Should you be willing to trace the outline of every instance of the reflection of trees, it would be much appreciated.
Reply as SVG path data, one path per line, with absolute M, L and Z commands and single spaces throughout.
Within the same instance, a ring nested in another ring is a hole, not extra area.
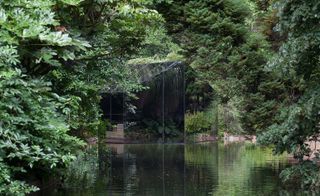
M 129 195 L 151 195 L 155 196 L 162 195 L 206 195 L 210 194 L 217 195 L 256 195 L 277 193 L 278 171 L 285 162 L 285 156 L 281 157 L 273 157 L 271 150 L 257 147 L 248 147 L 242 144 L 233 144 L 226 146 L 215 143 L 214 144 L 194 145 L 125 145 L 120 154 L 112 154 L 112 162 L 109 162 L 110 152 L 102 146 L 88 149 L 86 153 L 80 155 L 77 161 L 72 164 L 66 175 L 65 187 L 68 188 L 68 194 L 75 195 L 79 193 L 91 195 L 95 193 L 103 192 L 109 194 L 124 192 Z M 107 169 L 110 163 L 113 169 Z
M 285 163 L 285 156 L 279 157 L 273 157 L 270 149 L 259 148 L 257 147 L 249 147 L 240 143 L 237 143 L 226 146 L 221 145 L 223 144 L 189 145 L 186 146 L 185 158 L 187 166 L 187 179 L 191 182 L 187 185 L 188 192 L 191 195 L 206 195 L 210 193 L 214 195 L 252 195 L 271 194 L 278 189 L 277 181 L 279 181 L 278 176 L 278 171 L 281 163 Z
M 183 155 L 183 146 L 179 145 L 147 145 L 127 145 L 125 150 L 129 155 L 125 161 L 125 170 L 126 172 L 125 177 L 128 181 L 127 182 L 130 186 L 135 185 L 134 190 L 127 191 L 127 193 L 136 193 L 132 195 L 151 195 L 155 196 L 160 195 L 176 195 L 181 195 L 183 190 L 184 189 L 180 188 L 184 186 L 183 182 L 184 178 L 183 169 L 184 164 Z M 130 176 L 130 172 L 134 167 L 136 174 Z
M 77 158 L 68 168 L 65 174 L 65 180 L 64 178 L 63 188 L 67 189 L 70 194 L 74 194 L 76 195 L 81 192 L 85 190 L 87 191 L 92 188 L 99 186 L 104 186 L 108 183 L 109 163 L 110 153 L 109 149 L 104 146 L 96 146 L 88 148 L 84 153 L 79 154 Z
M 269 195 L 278 189 L 277 181 L 279 181 L 278 176 L 278 167 L 280 162 L 285 163 L 285 156 L 280 157 L 276 157 L 272 156 L 272 151 L 269 149 L 254 147 L 249 148 L 245 145 L 233 144 L 235 145 L 228 145 L 227 147 L 220 145 L 218 149 L 228 150 L 226 151 L 230 153 L 219 153 L 219 185 L 217 189 L 214 189 L 214 195 L 262 195 L 264 194 Z M 238 156 L 233 156 L 235 152 Z M 234 159 L 230 158 L 230 155 L 235 158 Z
M 185 145 L 185 153 L 186 175 L 186 195 L 208 195 L 211 191 L 213 186 L 217 186 L 218 178 L 218 153 L 219 155 L 217 143 L 213 144 L 197 145 Z

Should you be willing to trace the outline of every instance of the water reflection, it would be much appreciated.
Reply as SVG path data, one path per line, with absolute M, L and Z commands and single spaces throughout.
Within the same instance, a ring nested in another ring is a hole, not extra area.
M 91 149 L 92 152 L 86 154 L 79 158 L 78 162 L 69 169 L 63 188 L 48 192 L 41 191 L 47 195 L 105 195 L 116 196 L 120 195 L 139 196 L 178 196 L 182 195 L 186 196 L 219 195 L 279 195 L 281 190 L 280 186 L 280 182 L 278 178 L 279 172 L 287 163 L 285 156 L 277 157 L 273 157 L 270 149 L 263 148 L 259 148 L 242 144 L 235 144 L 225 145 L 218 143 L 213 143 L 209 144 L 179 145 L 144 144 L 142 145 L 114 145 L 99 150 Z

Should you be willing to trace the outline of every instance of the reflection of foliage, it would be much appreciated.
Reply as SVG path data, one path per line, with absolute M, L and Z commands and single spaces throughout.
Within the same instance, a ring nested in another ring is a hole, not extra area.
M 99 164 L 101 164 L 99 158 L 102 154 L 109 156 L 110 154 L 109 150 L 107 148 L 103 148 L 98 150 L 97 147 L 92 147 L 88 149 L 83 153 L 78 155 L 77 159 L 69 166 L 65 175 L 64 185 L 63 183 L 64 188 L 69 188 L 86 189 L 91 188 L 97 183 L 99 175 L 99 168 L 100 170 Z M 109 167 L 109 163 L 107 163 L 106 167 Z M 102 162 L 106 161 L 107 160 L 103 160 Z
M 216 146 L 212 146 L 212 147 L 206 144 L 204 145 L 186 145 L 185 148 L 185 160 L 187 164 L 191 163 L 197 165 L 201 165 L 207 163 L 213 163 L 216 158 L 215 156 L 207 156 L 210 155 L 215 155 L 219 154 L 214 150 L 218 150 Z
M 285 163 L 286 156 L 281 156 L 277 157 L 272 155 L 272 150 L 268 148 L 253 147 L 252 145 L 248 147 L 247 144 L 236 143 L 227 146 L 214 144 L 197 145 L 187 146 L 185 148 L 185 156 L 186 164 L 193 165 L 198 168 L 202 168 L 204 165 L 208 166 L 208 169 L 212 176 L 217 176 L 218 181 L 218 185 L 215 185 L 212 191 L 215 195 L 261 195 L 261 192 L 254 192 L 263 190 L 267 196 L 273 193 L 277 190 L 278 186 L 275 182 L 278 177 L 276 173 L 280 169 L 281 163 Z M 258 191 L 256 187 L 261 187 Z M 259 172 L 255 172 L 258 168 Z M 258 174 L 264 176 L 257 176 Z
M 280 163 L 284 163 L 287 157 L 283 156 L 277 157 L 272 155 L 272 150 L 267 148 L 262 148 L 258 147 L 254 148 L 251 146 L 246 148 L 246 145 L 237 144 L 233 144 L 225 147 L 220 146 L 218 147 L 225 151 L 224 153 L 219 153 L 219 163 L 219 173 L 219 189 L 215 190 L 216 195 L 236 195 L 242 191 L 242 195 L 260 195 L 261 193 L 255 191 L 263 190 L 266 194 L 270 195 L 279 187 L 275 182 L 278 178 L 278 174 L 274 172 L 279 170 Z M 262 173 L 263 177 L 259 178 L 255 171 L 258 167 L 259 171 L 258 174 Z M 260 180 L 262 179 L 266 179 L 269 178 L 269 180 Z M 256 187 L 262 187 L 257 190 Z

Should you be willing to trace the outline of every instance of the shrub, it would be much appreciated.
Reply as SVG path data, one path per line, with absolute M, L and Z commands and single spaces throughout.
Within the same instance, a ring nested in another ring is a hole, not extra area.
M 207 112 L 197 112 L 193 114 L 186 114 L 185 119 L 185 130 L 187 134 L 201 133 L 210 131 L 213 124 L 213 121 L 210 120 L 210 116 L 205 113 Z

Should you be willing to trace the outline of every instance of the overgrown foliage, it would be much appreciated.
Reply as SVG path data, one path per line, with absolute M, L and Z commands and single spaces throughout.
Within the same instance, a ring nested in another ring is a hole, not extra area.
M 197 71 L 198 79 L 209 82 L 217 95 L 216 99 L 220 100 L 222 105 L 229 105 L 233 102 L 234 111 L 238 111 L 242 130 L 248 133 L 263 133 L 259 143 L 266 144 L 275 144 L 275 152 L 280 154 L 286 151 L 292 154 L 303 163 L 304 156 L 310 156 L 312 151 L 309 145 L 310 141 L 317 141 L 319 136 L 319 113 L 320 109 L 319 98 L 320 89 L 319 72 L 319 30 L 318 26 L 320 6 L 319 1 L 279 0 L 271 1 L 267 0 L 247 1 L 232 0 L 220 1 L 191 0 L 187 1 L 174 1 L 174 3 L 162 3 L 159 7 L 160 12 L 164 14 L 167 21 L 167 29 L 177 43 L 181 45 L 187 63 Z M 316 180 L 307 180 L 306 187 L 317 187 Z M 290 170 L 286 170 L 286 176 L 290 176 Z M 297 174 L 293 168 L 292 177 Z M 230 110 L 227 107 L 220 111 Z
M 305 156 L 309 157 L 315 149 L 312 149 L 309 141 L 318 141 L 320 126 L 319 128 L 320 118 L 319 112 L 320 110 L 320 65 L 320 38 L 318 24 L 319 19 L 320 3 L 315 0 L 309 1 L 283 0 L 278 2 L 277 6 L 279 10 L 279 23 L 278 28 L 281 33 L 288 33 L 288 38 L 281 48 L 278 54 L 270 64 L 269 67 L 277 72 L 282 79 L 287 85 L 286 89 L 290 92 L 289 100 L 284 104 L 278 117 L 279 121 L 268 129 L 268 131 L 260 138 L 260 142 L 264 144 L 275 144 L 275 152 L 280 154 L 285 151 L 293 154 L 301 163 L 301 165 L 288 170 L 285 173 L 286 178 L 297 179 L 295 175 L 302 175 L 302 184 L 308 187 L 319 187 L 318 180 L 318 175 L 311 175 L 310 172 L 296 172 L 306 170 L 310 171 L 314 170 L 310 165 L 304 163 Z M 315 161 L 317 161 L 318 156 L 315 156 Z M 311 176 L 315 177 L 310 181 Z M 314 165 L 313 168 L 318 168 Z
M 263 69 L 271 54 L 269 44 L 265 41 L 265 37 L 260 33 L 252 30 L 249 24 L 249 18 L 253 16 L 252 3 L 248 1 L 231 0 L 223 1 L 191 1 L 176 1 L 171 4 L 161 4 L 159 7 L 160 12 L 163 13 L 167 21 L 167 29 L 177 43 L 181 45 L 187 63 L 195 69 L 199 81 L 210 84 L 215 93 L 215 100 L 220 100 L 222 106 L 227 104 L 232 100 L 236 100 L 236 110 L 241 112 L 240 120 L 242 125 L 242 129 L 249 133 L 254 133 L 271 125 L 274 120 L 273 118 L 277 107 L 274 101 L 276 97 L 273 92 L 281 91 L 281 85 L 273 73 Z M 196 86 L 196 90 L 201 89 Z M 263 119 L 271 119 L 266 121 Z
M 211 130 L 213 121 L 207 116 L 205 112 L 197 112 L 193 114 L 186 114 L 185 119 L 185 130 L 188 134 L 201 133 L 208 132 Z
M 100 123 L 100 111 L 99 107 L 100 93 L 105 92 L 111 93 L 120 90 L 129 94 L 141 88 L 134 71 L 127 66 L 126 62 L 137 55 L 146 41 L 147 35 L 157 30 L 158 24 L 162 22 L 161 16 L 155 11 L 146 8 L 150 1 L 133 0 L 129 1 L 93 0 L 18 0 L 5 0 L 0 2 L 0 128 L 0 194 L 21 195 L 35 191 L 36 187 L 30 186 L 23 182 L 27 177 L 37 173 L 55 172 L 55 168 L 61 168 L 74 159 L 73 153 L 84 143 L 69 134 L 71 130 L 74 135 L 81 135 L 85 131 L 95 131 Z
M 82 136 L 86 132 L 92 131 L 96 133 L 100 126 L 107 126 L 102 123 L 99 104 L 102 93 L 124 92 L 130 97 L 143 88 L 139 81 L 138 72 L 126 62 L 142 62 L 183 59 L 194 69 L 189 69 L 186 77 L 188 81 L 187 93 L 193 106 L 187 109 L 196 114 L 187 116 L 187 129 L 191 132 L 199 132 L 213 126 L 206 112 L 202 112 L 213 99 L 220 102 L 219 117 L 219 121 L 225 131 L 253 133 L 263 133 L 259 139 L 261 144 L 274 144 L 276 153 L 290 152 L 299 160 L 300 164 L 283 172 L 282 176 L 285 181 L 297 180 L 305 187 L 318 187 L 318 152 L 314 152 L 308 143 L 318 140 L 320 127 L 320 40 L 319 21 L 320 3 L 316 0 L 303 1 L 299 0 L 190 0 L 186 1 L 178 0 L 36 0 L 1 0 L 0 5 L 0 194 L 15 195 L 27 194 L 38 189 L 26 183 L 27 176 L 52 172 L 64 167 L 75 158 L 73 154 L 83 145 L 82 141 L 72 135 Z M 315 155 L 314 162 L 305 161 L 306 157 L 311 159 L 311 154 Z M 229 121 L 235 122 L 236 126 L 230 126 Z M 151 129 L 157 131 L 155 122 Z M 157 9 L 165 19 L 156 11 L 151 8 Z

